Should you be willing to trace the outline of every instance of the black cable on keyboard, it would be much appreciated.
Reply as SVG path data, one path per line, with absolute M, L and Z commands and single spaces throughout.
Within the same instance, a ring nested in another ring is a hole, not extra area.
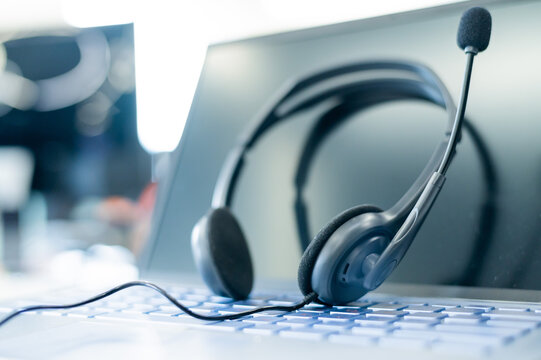
M 272 305 L 258 307 L 254 309 L 248 310 L 234 314 L 222 315 L 202 315 L 194 312 L 189 309 L 176 300 L 173 296 L 163 289 L 155 284 L 145 281 L 132 281 L 120 285 L 88 299 L 80 302 L 62 305 L 37 305 L 24 307 L 16 310 L 9 314 L 0 321 L 0 326 L 2 326 L 10 320 L 17 316 L 26 312 L 40 310 L 69 309 L 85 305 L 102 299 L 112 295 L 115 293 L 128 288 L 136 286 L 146 287 L 155 290 L 188 315 L 201 320 L 213 321 L 232 320 L 256 313 L 270 310 L 290 312 L 299 309 L 317 299 L 317 294 L 313 292 L 309 294 L 300 302 L 296 304 L 288 306 Z

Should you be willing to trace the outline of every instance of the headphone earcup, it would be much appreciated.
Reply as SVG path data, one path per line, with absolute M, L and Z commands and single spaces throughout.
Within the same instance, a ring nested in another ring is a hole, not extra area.
M 322 228 L 310 243 L 303 255 L 300 262 L 298 270 L 298 284 L 301 291 L 304 295 L 308 295 L 313 291 L 311 281 L 313 269 L 319 254 L 330 237 L 339 227 L 352 218 L 364 213 L 375 212 L 382 212 L 382 209 L 371 205 L 360 205 L 349 209 L 339 214 L 330 221 L 327 225 Z
M 192 250 L 197 267 L 208 287 L 216 294 L 229 297 L 238 300 L 247 298 L 253 286 L 253 269 L 248 246 L 239 223 L 229 209 L 225 208 L 212 209 L 197 223 L 192 232 Z

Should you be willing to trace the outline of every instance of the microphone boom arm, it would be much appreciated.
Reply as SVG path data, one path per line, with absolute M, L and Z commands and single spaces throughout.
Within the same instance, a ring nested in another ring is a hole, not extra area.
M 446 150 L 438 169 L 432 176 L 410 213 L 382 254 L 374 261 L 367 264 L 363 286 L 367 289 L 372 290 L 378 287 L 393 271 L 403 258 L 408 249 L 424 221 L 439 193 L 445 181 L 445 174 L 449 166 L 453 153 L 456 149 L 458 138 L 464 117 L 468 94 L 474 57 L 477 53 L 476 49 L 472 47 L 466 47 L 465 51 L 467 55 L 467 59 L 460 99 L 452 129 L 449 138 Z

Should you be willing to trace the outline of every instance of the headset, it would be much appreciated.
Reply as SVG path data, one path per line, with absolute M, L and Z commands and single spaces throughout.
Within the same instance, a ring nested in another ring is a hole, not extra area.
M 281 121 L 332 98 L 336 103 L 332 112 L 348 111 L 352 108 L 358 111 L 367 107 L 399 100 L 420 99 L 444 107 L 448 115 L 448 123 L 442 142 L 438 145 L 421 173 L 404 195 L 391 208 L 384 210 L 372 205 L 358 205 L 340 213 L 321 229 L 311 242 L 304 239 L 306 231 L 298 221 L 302 244 L 307 246 L 301 258 L 298 273 L 298 286 L 305 296 L 315 293 L 319 301 L 328 304 L 344 304 L 357 299 L 380 285 L 392 272 L 404 256 L 429 212 L 444 183 L 446 173 L 456 148 L 464 115 L 474 55 L 488 47 L 491 24 L 490 14 L 483 8 L 471 8 L 461 19 L 458 42 L 467 54 L 467 65 L 458 112 L 447 89 L 435 73 L 426 66 L 412 62 L 387 60 L 354 63 L 322 71 L 300 79 L 281 91 L 249 128 L 245 130 L 227 156 L 218 177 L 212 199 L 212 207 L 195 225 L 192 232 L 192 251 L 196 265 L 208 287 L 216 294 L 237 299 L 247 299 L 253 285 L 253 269 L 247 242 L 239 222 L 231 210 L 231 205 L 246 154 L 268 130 Z M 354 75 L 397 71 L 401 76 L 393 75 L 358 80 Z M 304 212 L 303 198 L 297 197 L 296 206 L 297 218 Z M 302 186 L 307 176 L 296 176 L 297 189 Z M 483 30 L 472 34 L 472 27 Z
M 212 207 L 195 225 L 192 232 L 192 249 L 196 265 L 208 287 L 217 294 L 235 299 L 248 298 L 253 285 L 253 272 L 249 249 L 239 222 L 230 209 L 246 154 L 269 129 L 283 120 L 325 102 L 329 107 L 315 131 L 322 131 L 334 120 L 373 106 L 400 100 L 420 100 L 432 103 L 444 108 L 449 116 L 442 142 L 437 146 L 425 167 L 406 193 L 393 206 L 385 210 L 372 205 L 359 205 L 343 211 L 322 228 L 311 242 L 308 237 L 306 211 L 302 195 L 302 189 L 307 177 L 310 161 L 318 142 L 310 136 L 301 156 L 295 182 L 297 193 L 295 204 L 299 236 L 304 250 L 298 270 L 298 285 L 305 299 L 291 306 L 264 306 L 230 315 L 204 315 L 193 312 L 157 285 L 143 281 L 133 281 L 120 285 L 94 297 L 73 304 L 28 306 L 14 311 L 0 321 L 0 326 L 22 313 L 35 310 L 72 308 L 97 301 L 129 287 L 142 286 L 154 289 L 188 315 L 204 320 L 220 320 L 235 319 L 258 312 L 269 310 L 294 311 L 313 301 L 330 305 L 349 303 L 376 288 L 390 275 L 403 258 L 429 212 L 443 185 L 447 171 L 459 140 L 465 111 L 474 56 L 488 47 L 491 30 L 491 15 L 483 8 L 475 7 L 466 11 L 461 18 L 457 38 L 458 45 L 465 51 L 467 59 L 460 99 L 456 108 L 448 91 L 434 72 L 424 65 L 405 61 L 384 60 L 352 63 L 311 74 L 287 85 L 263 110 L 253 123 L 240 136 L 235 147 L 230 150 L 219 174 L 212 198 Z
M 300 80 L 269 106 L 270 110 L 242 134 L 236 145 L 228 154 L 220 172 L 214 191 L 211 210 L 195 225 L 192 234 L 192 250 L 197 267 L 206 283 L 216 294 L 242 300 L 248 296 L 253 286 L 253 271 L 248 246 L 239 222 L 230 209 L 247 152 L 277 123 L 326 100 L 333 99 L 333 109 L 329 111 L 331 118 L 350 109 L 359 111 L 371 106 L 385 104 L 392 101 L 418 99 L 433 103 L 444 108 L 448 115 L 448 122 L 443 141 L 437 147 L 424 169 L 409 189 L 394 206 L 384 211 L 373 205 L 359 205 L 346 210 L 336 216 L 324 226 L 311 242 L 307 239 L 305 206 L 298 190 L 295 205 L 299 234 L 303 244 L 306 248 L 300 262 L 298 273 L 299 288 L 305 296 L 315 290 L 321 301 L 331 304 L 339 304 L 353 301 L 379 285 L 385 275 L 367 276 L 411 212 L 433 174 L 438 170 L 449 143 L 456 110 L 448 91 L 434 72 L 424 65 L 403 61 L 370 61 L 341 66 L 317 73 Z M 295 181 L 296 187 L 302 189 L 307 177 L 307 153 L 305 147 Z M 374 73 L 378 77 L 354 79 L 360 73 L 365 76 Z M 390 272 L 393 265 L 383 266 L 383 273 Z M 411 243 L 414 234 L 409 234 L 407 247 Z M 429 209 L 424 209 L 421 223 Z M 390 76 L 381 77 L 381 72 L 387 72 Z M 309 93 L 316 86 L 318 91 Z

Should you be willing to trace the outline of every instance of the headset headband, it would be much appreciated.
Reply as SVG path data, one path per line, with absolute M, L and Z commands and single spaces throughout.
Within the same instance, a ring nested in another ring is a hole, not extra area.
M 430 177 L 437 169 L 443 158 L 456 111 L 451 97 L 444 85 L 434 72 L 427 67 L 413 62 L 374 61 L 356 63 L 324 71 L 302 78 L 288 86 L 257 116 L 251 127 L 239 137 L 237 144 L 228 154 L 220 172 L 215 188 L 212 200 L 212 208 L 230 207 L 244 162 L 245 154 L 267 130 L 280 121 L 327 99 L 338 98 L 339 104 L 334 109 L 338 112 L 358 111 L 364 108 L 390 101 L 409 99 L 422 99 L 446 108 L 448 115 L 448 121 L 445 139 L 436 149 L 422 173 L 402 198 L 390 209 L 390 213 L 399 218 L 405 217 L 412 208 Z M 369 71 L 388 71 L 391 76 L 374 79 L 350 81 L 347 76 L 368 72 Z M 306 175 L 296 178 L 296 186 L 303 185 Z M 315 88 L 319 91 L 306 97 L 306 91 Z M 332 81 L 343 80 L 326 87 L 324 83 Z M 396 77 L 398 71 L 403 77 Z M 307 245 L 305 240 L 303 246 Z

